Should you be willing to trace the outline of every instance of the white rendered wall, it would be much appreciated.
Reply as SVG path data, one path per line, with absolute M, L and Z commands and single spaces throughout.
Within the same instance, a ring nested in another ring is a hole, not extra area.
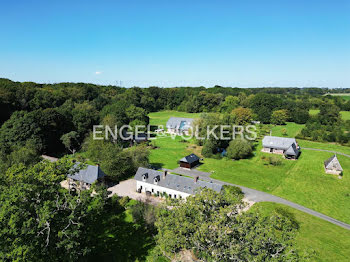
M 158 190 L 160 194 L 165 192 L 168 195 L 172 194 L 171 195 L 171 196 L 173 199 L 175 194 L 177 199 L 178 198 L 181 196 L 183 198 L 185 198 L 190 195 L 190 194 L 167 188 L 160 186 L 156 184 L 152 184 L 145 182 L 136 180 L 136 190 L 138 190 L 142 185 L 142 192 L 150 191 L 152 194 L 156 194 Z M 152 193 L 152 188 L 155 191 L 153 192 Z

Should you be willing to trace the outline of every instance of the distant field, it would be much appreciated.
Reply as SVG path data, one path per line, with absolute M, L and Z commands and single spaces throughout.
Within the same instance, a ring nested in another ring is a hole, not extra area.
M 169 111 L 163 111 L 151 113 L 149 114 L 150 120 L 150 124 L 153 125 L 163 125 L 165 128 L 166 124 L 166 123 L 170 117 L 176 117 L 195 118 L 199 118 L 200 114 L 201 113 L 189 113 L 183 112 L 173 111 L 167 110 Z
M 311 261 L 348 261 L 350 254 L 350 231 L 349 231 L 318 218 L 292 208 L 279 204 L 267 202 L 263 202 L 254 204 L 250 211 L 255 211 L 259 210 L 259 213 L 265 215 L 271 214 L 276 208 L 281 207 L 289 211 L 294 215 L 300 226 L 295 240 L 297 249 L 309 251 L 310 249 L 314 250 L 316 254 L 312 257 Z
M 341 111 L 340 113 L 342 117 L 343 120 L 350 120 L 350 111 Z M 315 115 L 319 113 L 319 110 L 315 109 L 312 109 L 309 111 L 310 115 Z
M 328 95 L 335 96 L 339 96 L 346 100 L 350 100 L 350 93 L 336 93 L 332 94 L 333 93 L 329 94 L 325 94 Z

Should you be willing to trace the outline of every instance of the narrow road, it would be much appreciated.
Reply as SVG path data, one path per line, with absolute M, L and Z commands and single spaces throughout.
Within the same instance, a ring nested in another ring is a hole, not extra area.
M 192 170 L 180 168 L 177 168 L 173 170 L 167 169 L 163 169 L 174 173 L 194 177 L 199 176 L 200 179 L 208 181 L 212 181 L 219 184 L 224 185 L 229 185 L 239 187 L 245 195 L 245 199 L 256 202 L 272 202 L 286 205 L 301 211 L 317 217 L 336 225 L 344 228 L 350 230 L 350 225 L 318 212 L 303 206 L 274 195 L 246 187 L 226 182 L 219 180 L 213 179 L 209 177 L 210 173 L 201 172 L 196 170 Z M 345 154 L 346 156 L 350 157 L 350 156 Z
M 303 147 L 300 149 L 304 150 L 308 150 L 319 151 L 332 153 L 345 156 L 346 157 L 350 158 L 350 155 L 348 154 L 343 153 L 329 150 L 321 149 L 311 148 Z

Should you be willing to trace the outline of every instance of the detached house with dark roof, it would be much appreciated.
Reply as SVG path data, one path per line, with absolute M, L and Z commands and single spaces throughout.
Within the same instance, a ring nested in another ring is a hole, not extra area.
M 180 167 L 184 168 L 188 168 L 190 169 L 198 165 L 199 165 L 200 158 L 196 155 L 195 154 L 191 154 L 179 160 Z
M 262 145 L 263 147 L 262 152 L 277 154 L 283 155 L 288 159 L 296 159 L 299 157 L 300 153 L 300 148 L 294 138 L 289 138 L 270 136 L 265 136 L 262 141 Z
M 343 171 L 343 170 L 338 159 L 336 155 L 333 155 L 333 156 L 325 161 L 324 160 L 324 165 L 325 171 L 326 173 L 331 174 L 340 175 Z
M 168 133 L 177 134 L 184 134 L 188 135 L 193 121 L 195 119 L 190 118 L 172 117 L 170 117 L 166 125 L 167 131 Z
M 165 193 L 171 198 L 185 198 L 196 193 L 200 188 L 208 188 L 213 190 L 217 192 L 220 192 L 222 188 L 222 185 L 210 182 L 202 181 L 196 177 L 195 179 L 177 175 L 170 174 L 166 171 L 163 172 L 145 168 L 139 167 L 136 174 L 134 178 L 136 181 L 136 188 L 137 192 L 141 193 L 152 194 L 159 196 Z
M 104 182 L 105 174 L 101 169 L 99 166 L 88 165 L 85 169 L 82 169 L 75 173 L 67 176 L 68 184 L 70 188 L 76 188 L 81 190 L 90 189 L 91 185 L 96 182 Z

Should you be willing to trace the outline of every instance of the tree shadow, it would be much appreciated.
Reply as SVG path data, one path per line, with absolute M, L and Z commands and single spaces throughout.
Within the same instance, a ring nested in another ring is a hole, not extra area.
M 162 163 L 150 163 L 150 168 L 156 170 L 163 169 L 161 168 L 165 165 Z

